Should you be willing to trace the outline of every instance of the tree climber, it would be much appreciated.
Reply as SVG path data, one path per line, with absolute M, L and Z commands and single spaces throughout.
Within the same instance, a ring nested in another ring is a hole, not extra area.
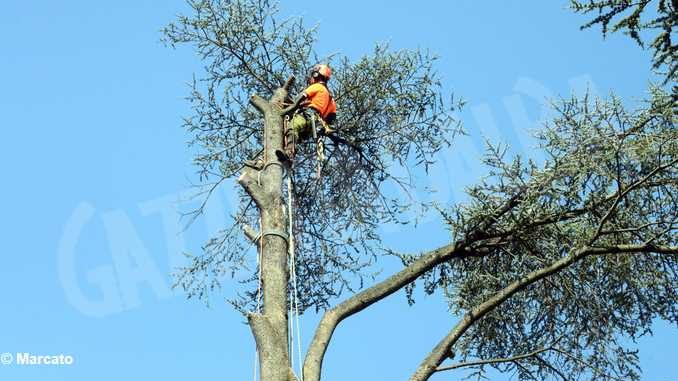
M 283 162 L 289 159 L 294 151 L 294 142 L 306 140 L 311 136 L 315 138 L 318 133 L 327 134 L 335 132 L 330 126 L 335 122 L 337 109 L 336 104 L 327 86 L 327 83 L 331 76 L 331 70 L 329 66 L 325 64 L 317 64 L 312 69 L 309 76 L 308 81 L 309 86 L 300 94 L 294 99 L 293 103 L 283 110 L 283 115 L 288 115 L 294 113 L 286 133 L 287 141 L 285 152 L 275 152 Z M 320 132 L 316 129 L 322 124 L 323 128 Z
M 329 80 L 331 76 L 331 68 L 325 64 L 317 64 L 312 69 L 307 80 L 308 87 L 293 100 L 292 104 L 282 110 L 284 115 L 294 114 L 285 132 L 286 140 L 285 152 L 275 151 L 280 161 L 289 161 L 294 151 L 294 142 L 306 140 L 312 135 L 317 140 L 318 126 L 323 126 L 321 133 L 327 135 L 336 131 L 329 126 L 335 122 L 337 109 L 336 104 L 327 86 Z M 244 165 L 260 170 L 264 165 L 263 160 L 246 160 Z

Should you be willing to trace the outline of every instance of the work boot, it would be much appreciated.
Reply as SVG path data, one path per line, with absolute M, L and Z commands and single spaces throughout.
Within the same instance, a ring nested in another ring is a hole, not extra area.
M 292 153 L 287 149 L 285 149 L 285 151 L 280 150 L 276 150 L 275 152 L 276 156 L 280 162 L 285 163 L 291 163 L 291 155 Z
M 296 136 L 291 130 L 287 130 L 285 133 L 286 146 L 285 144 L 284 150 L 276 150 L 275 153 L 279 161 L 283 162 L 283 163 L 287 162 L 291 163 L 292 159 L 294 156 Z

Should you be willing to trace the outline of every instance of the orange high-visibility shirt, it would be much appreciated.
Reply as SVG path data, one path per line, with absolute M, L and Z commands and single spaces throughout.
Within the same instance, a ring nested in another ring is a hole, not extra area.
M 304 92 L 308 99 L 303 103 L 304 107 L 309 107 L 315 109 L 323 119 L 326 119 L 329 114 L 336 113 L 336 104 L 330 95 L 329 91 L 325 85 L 319 83 L 315 83 L 306 88 Z

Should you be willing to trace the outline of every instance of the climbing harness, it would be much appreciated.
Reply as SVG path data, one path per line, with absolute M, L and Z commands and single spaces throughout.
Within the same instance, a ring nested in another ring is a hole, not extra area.
M 290 116 L 286 115 L 284 119 L 284 143 L 286 147 L 291 143 L 290 147 L 291 147 L 290 151 L 291 155 L 290 159 L 292 160 L 296 152 L 296 141 L 295 136 L 293 132 L 290 134 L 290 129 L 289 125 L 290 121 Z M 289 139 L 287 138 L 291 138 L 291 142 L 287 140 Z

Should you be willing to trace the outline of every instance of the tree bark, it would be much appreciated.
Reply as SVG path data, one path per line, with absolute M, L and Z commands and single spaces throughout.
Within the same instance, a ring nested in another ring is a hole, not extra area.
M 260 258 L 261 290 L 263 297 L 263 311 L 249 314 L 248 321 L 256 342 L 260 363 L 260 380 L 265 381 L 288 381 L 295 378 L 290 369 L 288 346 L 287 290 L 289 277 L 288 268 L 288 241 L 285 237 L 287 229 L 287 221 L 282 192 L 284 170 L 274 151 L 283 149 L 284 127 L 280 108 L 278 106 L 286 97 L 294 78 L 290 78 L 281 88 L 277 89 L 269 101 L 255 95 L 249 101 L 264 116 L 264 151 L 263 158 L 264 166 L 259 172 L 250 168 L 245 168 L 238 181 L 253 199 L 259 210 L 261 218 L 260 235 Z

